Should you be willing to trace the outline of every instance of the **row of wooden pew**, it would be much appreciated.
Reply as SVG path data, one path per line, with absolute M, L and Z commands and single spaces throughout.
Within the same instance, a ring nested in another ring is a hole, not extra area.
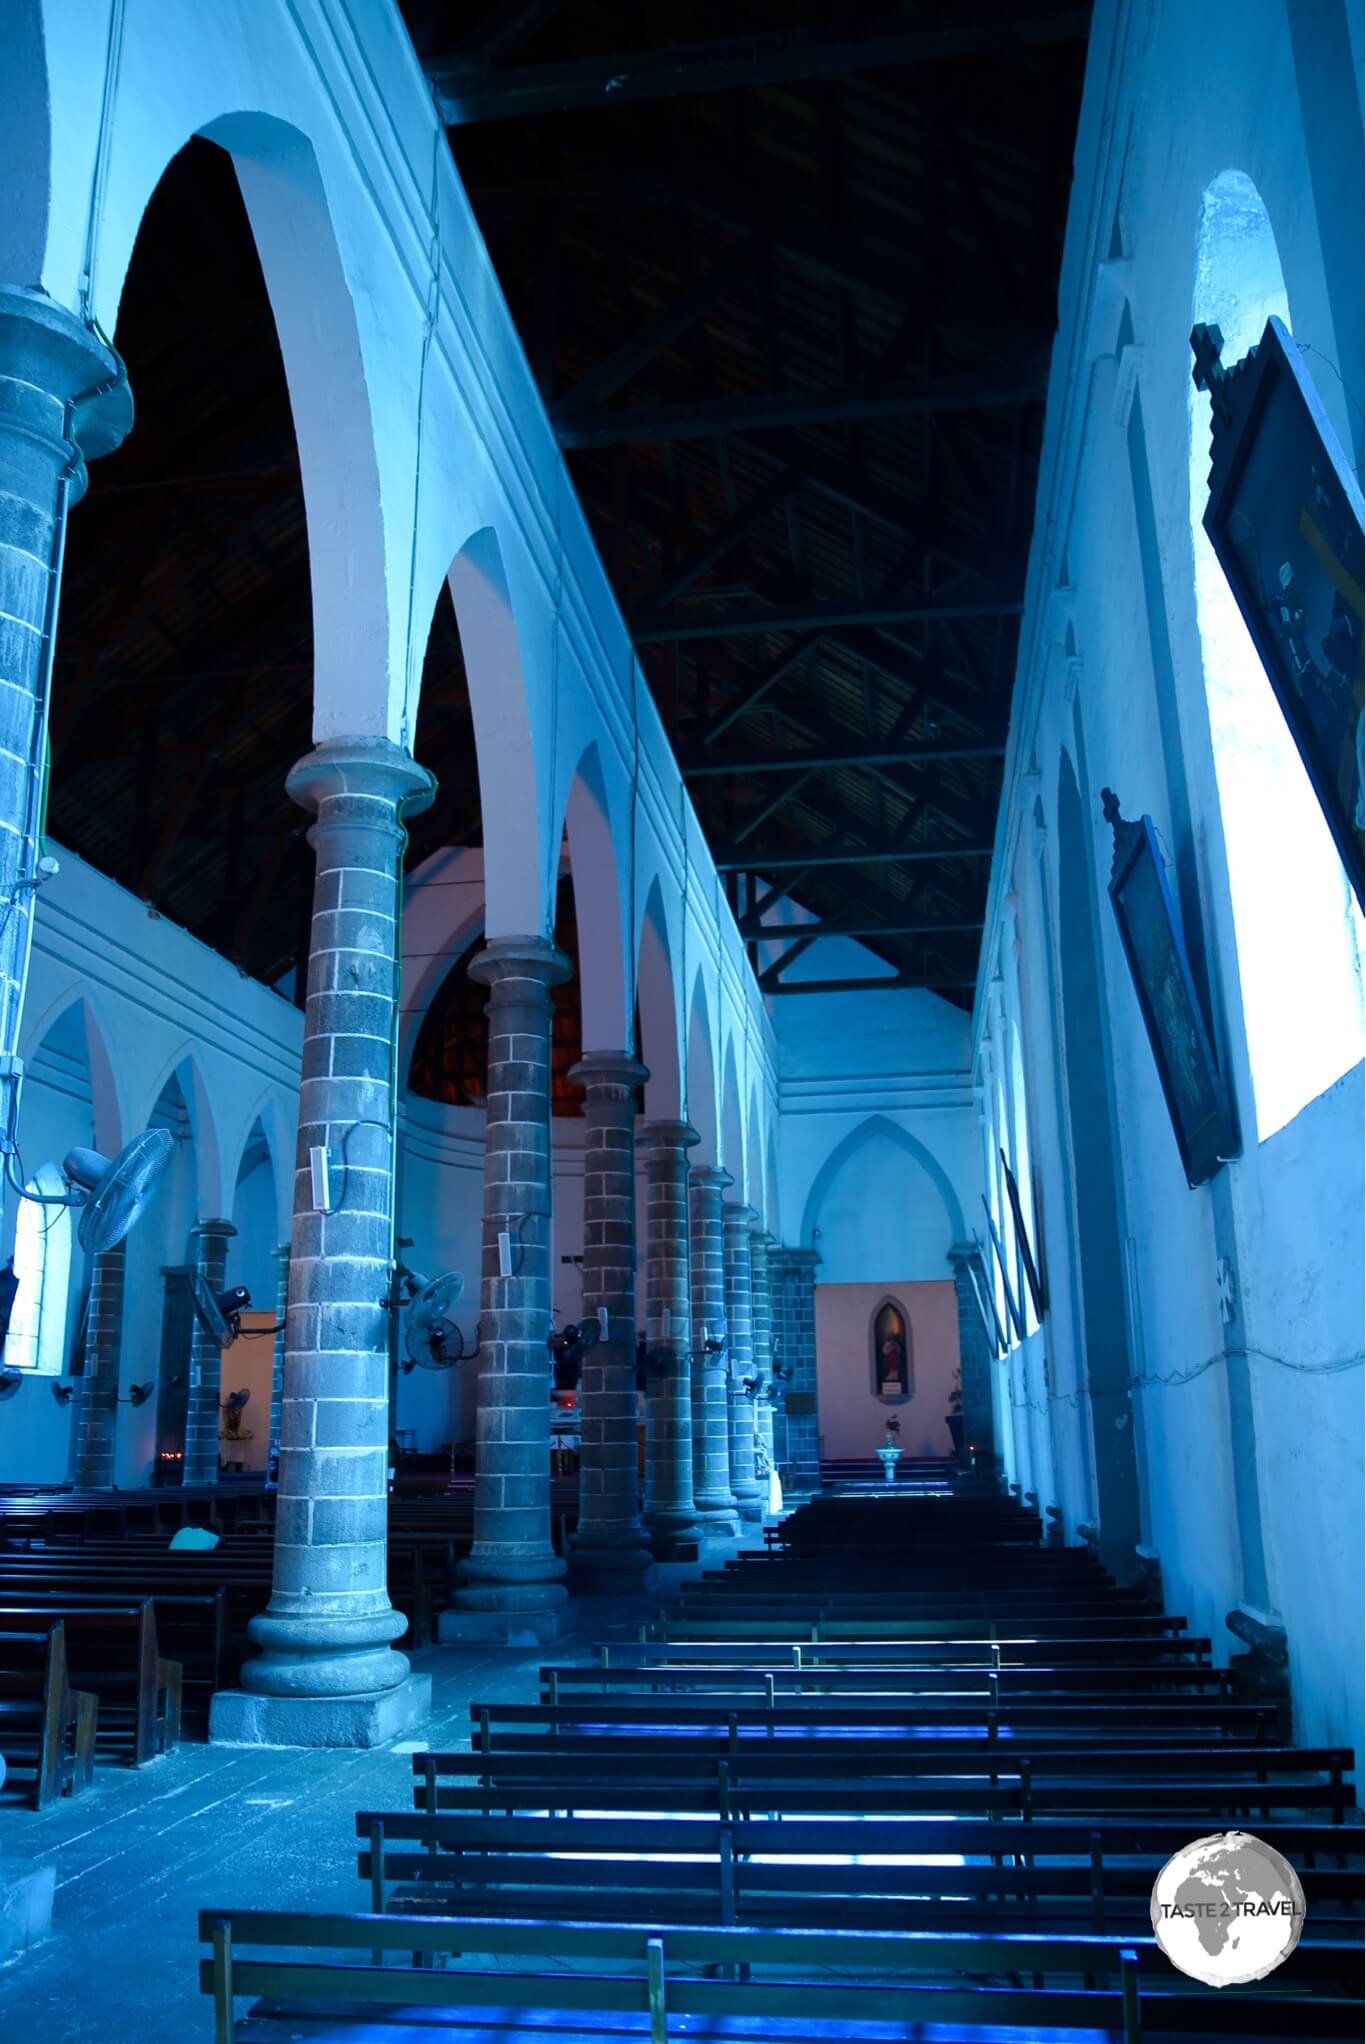
M 181 1731 L 182 1671 L 179 1662 L 162 1656 L 152 1600 L 16 1597 L 6 1589 L 0 1605 L 0 1779 L 14 1789 L 22 1786 L 34 1808 L 89 1787 L 96 1755 L 138 1767 L 177 1745 Z
M 628 1643 L 542 1667 L 537 1697 L 474 1702 L 469 1750 L 415 1753 L 413 1807 L 357 1813 L 358 1864 L 370 1908 L 349 1916 L 206 1910 L 201 1985 L 215 1997 L 219 2044 L 266 2044 L 303 2034 L 390 2044 L 438 2029 L 446 2044 L 534 2032 L 537 2038 L 888 2038 L 1323 2038 L 1361 2034 L 1362 1834 L 1355 1821 L 1351 1752 L 1290 1745 L 1273 1706 L 1234 1700 L 1205 1640 L 1140 1592 L 1116 1589 L 1089 1553 L 1042 1548 L 1039 1520 L 1009 1500 L 958 1492 L 821 1498 L 785 1523 L 781 1548 L 705 1576 Z M 1298 1949 L 1268 1979 L 1215 1992 L 1175 1970 L 1151 1934 L 1150 1899 L 1157 1870 L 1181 1847 L 1219 1828 L 1253 1828 L 1298 1868 L 1309 1907 Z M 235 2002 L 257 1997 L 256 2008 L 234 2029 Z
M 234 1684 L 248 1649 L 247 1625 L 269 1603 L 272 1575 L 273 1508 L 266 1493 L 224 1489 L 221 1494 L 166 1491 L 0 1496 L 0 1609 L 10 1614 L 0 1622 L 22 1633 L 31 1614 L 36 1628 L 62 1617 L 86 1627 L 102 1612 L 110 1624 L 133 1608 L 179 1671 L 186 1729 L 202 1735 L 214 1691 Z M 388 1539 L 388 1585 L 391 1602 L 408 1619 L 407 1646 L 419 1649 L 433 1641 L 436 1614 L 450 1602 L 458 1564 L 473 1540 L 473 1498 L 461 1493 L 393 1504 Z M 209 1551 L 171 1549 L 168 1529 L 218 1520 L 218 1545 Z M 577 1517 L 576 1494 L 564 1488 L 557 1499 L 562 1526 L 571 1527 Z M 81 1774 L 68 1768 L 61 1776 L 61 1793 L 81 1786 Z M 101 1687 L 77 1668 L 77 1687 Z M 64 1739 L 75 1736 L 69 1720 Z

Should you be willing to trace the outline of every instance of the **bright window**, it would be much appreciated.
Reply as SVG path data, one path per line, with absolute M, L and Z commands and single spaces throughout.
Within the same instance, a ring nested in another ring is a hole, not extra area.
M 1361 1059 L 1363 1046 L 1362 958 L 1366 929 L 1300 756 L 1203 526 L 1210 460 L 1210 398 L 1191 385 L 1191 495 L 1196 594 L 1208 704 L 1233 907 L 1245 1026 L 1259 1141 L 1275 1133 Z M 1257 344 L 1270 314 L 1290 324 L 1285 286 L 1270 220 L 1250 178 L 1227 170 L 1210 185 L 1203 202 L 1193 311 L 1195 321 L 1220 326 L 1224 361 L 1229 367 Z
M 67 1314 L 71 1268 L 72 1228 L 70 1208 L 19 1201 L 13 1259 L 17 1288 L 4 1348 L 4 1366 L 60 1376 L 65 1364 Z M 56 1165 L 46 1164 L 29 1183 L 27 1190 L 45 1195 L 60 1194 L 66 1189 Z

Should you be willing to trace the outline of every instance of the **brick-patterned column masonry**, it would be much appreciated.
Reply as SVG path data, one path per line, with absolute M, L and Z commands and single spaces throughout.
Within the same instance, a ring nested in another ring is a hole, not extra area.
M 648 1077 L 647 1068 L 626 1053 L 587 1053 L 569 1076 L 585 1089 L 583 1309 L 586 1315 L 607 1312 L 607 1332 L 585 1356 L 579 1394 L 581 1446 L 579 1522 L 573 1540 L 572 1587 L 592 1593 L 633 1592 L 647 1587 L 653 1578 L 653 1561 L 640 1519 L 636 1424 L 635 1357 L 636 1333 L 636 1228 L 635 1117 L 636 1090 Z
M 548 1332 L 551 1324 L 552 1173 L 550 1112 L 551 988 L 569 975 L 569 961 L 544 937 L 509 937 L 491 940 L 473 962 L 471 975 L 490 988 L 480 1338 L 482 1353 L 478 1388 L 474 1540 L 471 1552 L 459 1567 L 455 1608 L 439 1621 L 442 1638 L 506 1637 L 509 1626 L 553 1636 L 565 1598 L 565 1561 L 552 1550 L 550 1515 L 550 1417 Z M 501 1275 L 499 1235 L 508 1236 L 512 1274 Z
M 191 1322 L 183 1482 L 187 1486 L 216 1484 L 219 1473 L 220 1398 L 222 1359 L 222 1346 L 201 1324 L 196 1315 Z M 229 1220 L 213 1219 L 198 1223 L 191 1232 L 189 1263 L 214 1295 L 225 1288 L 228 1242 L 238 1232 Z
M 753 1303 L 751 1261 L 751 1227 L 756 1217 L 753 1210 L 741 1202 L 726 1202 L 723 1207 L 725 1259 L 725 1290 L 728 1330 L 730 1449 L 730 1484 L 743 1520 L 753 1524 L 764 1519 L 767 1487 L 761 1484 L 756 1473 L 754 1400 L 742 1386 L 756 1375 L 753 1344 Z
M 645 1523 L 657 1556 L 669 1558 L 682 1548 L 690 1552 L 705 1530 L 695 1510 L 692 1430 L 689 1231 L 687 1150 L 699 1140 L 697 1132 L 684 1122 L 665 1120 L 645 1124 L 642 1132 L 647 1190 L 646 1329 L 648 1358 Z
M 689 1186 L 692 1360 L 691 1390 L 694 1464 L 694 1498 L 697 1514 L 710 1536 L 734 1538 L 739 1532 L 738 1504 L 730 1487 L 730 1431 L 727 1364 L 722 1193 L 733 1181 L 730 1174 L 719 1166 L 699 1165 L 691 1169 Z M 709 1352 L 707 1341 L 720 1345 Z
M 979 1467 L 987 1467 L 995 1452 L 992 1401 L 992 1356 L 969 1269 L 978 1253 L 973 1243 L 954 1244 L 949 1252 L 956 1294 L 963 1402 L 964 1442 L 975 1450 Z M 978 1281 L 987 1297 L 987 1277 L 979 1259 L 976 1263 Z
M 83 1376 L 79 1383 L 75 1417 L 76 1432 L 72 1479 L 77 1489 L 106 1489 L 115 1488 L 115 1460 L 126 1263 L 126 1240 L 93 1259 L 86 1318 Z
M 275 1304 L 277 1330 L 273 1346 L 272 1392 L 268 1441 L 266 1487 L 273 1486 L 279 1453 L 285 1355 L 286 1351 L 290 1246 L 285 1242 L 271 1253 L 277 1267 L 276 1299 Z
M 47 706 L 46 679 L 59 597 L 67 512 L 86 491 L 84 462 L 117 448 L 132 423 L 132 404 L 121 362 L 80 320 L 37 290 L 0 284 L 0 904 L 0 1055 L 16 1054 L 30 945 Z
M 769 1262 L 777 1358 L 784 1370 L 784 1406 L 787 1436 L 788 1481 L 795 1490 L 815 1489 L 819 1484 L 819 1414 L 814 1302 L 815 1272 L 819 1260 L 815 1250 L 789 1249 L 776 1246 L 770 1249 Z
M 760 1380 L 761 1389 L 754 1406 L 755 1431 L 771 1466 L 776 1467 L 774 1409 L 771 1392 L 773 1381 L 773 1311 L 768 1256 L 774 1239 L 761 1224 L 751 1230 L 752 1334 L 755 1377 Z
M 408 1662 L 391 1644 L 406 1628 L 387 1595 L 388 1317 L 383 1307 L 392 1271 L 395 1101 L 393 1045 L 399 984 L 398 917 L 403 813 L 427 806 L 435 789 L 431 774 L 387 738 L 327 739 L 295 766 L 286 783 L 292 798 L 317 814 L 308 836 L 316 855 L 290 1253 L 273 1587 L 267 1612 L 251 1621 L 248 1634 L 262 1652 L 243 1666 L 244 1698 L 216 1701 L 213 1736 L 252 1743 L 370 1745 L 410 1723 L 429 1695 L 429 1678 L 409 1678 Z M 332 1208 L 315 1209 L 309 1159 L 315 1145 L 328 1149 Z M 240 1708 L 287 1699 L 292 1709 Z

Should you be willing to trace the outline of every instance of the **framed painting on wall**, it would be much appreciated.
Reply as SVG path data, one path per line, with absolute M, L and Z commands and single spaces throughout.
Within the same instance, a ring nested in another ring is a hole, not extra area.
M 887 1401 L 904 1400 L 912 1395 L 912 1348 L 909 1321 L 899 1301 L 889 1297 L 880 1304 L 873 1315 L 871 1331 L 873 1386 L 876 1397 Z
M 1363 889 L 1363 744 L 1366 728 L 1363 706 L 1363 499 L 1289 330 L 1272 316 L 1257 347 L 1230 369 L 1221 364 L 1222 337 L 1217 327 L 1197 326 L 1191 335 L 1197 387 L 1209 391 L 1212 403 L 1212 467 L 1203 522 L 1277 698 L 1358 900 L 1366 905 Z
M 1103 811 L 1114 832 L 1114 859 L 1109 889 L 1121 938 L 1188 1184 L 1193 1187 L 1206 1183 L 1237 1149 L 1237 1134 L 1231 1103 L 1218 1066 L 1198 999 L 1169 884 L 1150 816 L 1135 823 L 1122 819 L 1114 792 L 1102 790 Z

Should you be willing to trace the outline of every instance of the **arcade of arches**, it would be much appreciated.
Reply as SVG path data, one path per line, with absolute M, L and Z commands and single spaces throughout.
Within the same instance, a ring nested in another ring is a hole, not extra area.
M 0 1905 L 1 2015 L 58 2044 L 95 2034 L 79 1941 L 107 1961 L 115 2036 L 162 2042 L 195 2022 L 193 1906 L 360 1907 L 328 1854 L 358 1801 L 411 1796 L 403 1753 L 469 1749 L 469 1709 L 586 1679 L 598 1641 L 625 1640 L 619 1686 L 667 1639 L 673 1695 L 703 1651 L 759 1680 L 745 1711 L 782 1715 L 787 1597 L 809 1644 L 862 1587 L 964 1654 L 1014 1584 L 1091 1585 L 1107 1725 L 1153 1705 L 1326 1766 L 1349 1815 L 1363 1718 L 1362 117 L 1360 12 L 1338 0 L 1013 6 L 672 8 L 260 0 L 10 0 L 0 12 L 0 1322 Z M 1019 1683 L 1092 1736 L 1084 1668 L 1025 1601 Z M 118 1893 L 143 1839 L 150 1921 L 187 1980 L 164 1994 L 124 1948 Z M 1262 1791 L 1173 1804 L 1172 1836 L 1319 1819 Z M 1239 470 L 1244 393 L 1272 362 L 1302 439 Z M 1188 1689 L 1101 1637 L 1137 1612 L 1200 1643 Z M 237 1825 L 244 1861 L 163 1835 L 157 1777 Z M 1037 1882 L 1008 1905 L 1030 1937 L 1091 1932 Z M 931 1717 L 924 1641 L 886 1681 Z M 270 1842 L 298 1807 L 300 1863 L 272 1886 Z M 171 1581 L 169 1543 L 182 1526 L 218 1536 Z M 771 1651 L 742 1643 L 767 1568 Z M 1352 1990 L 1300 1957 L 1324 2011 Z M 975 1970 L 1043 1985 L 1048 1959 Z M 120 1688 L 121 1624 L 143 1657 Z

